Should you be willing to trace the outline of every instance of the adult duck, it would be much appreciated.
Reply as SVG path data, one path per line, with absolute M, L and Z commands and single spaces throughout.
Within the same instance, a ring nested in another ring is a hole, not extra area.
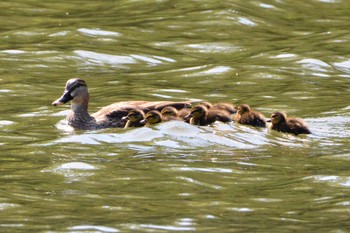
M 266 127 L 266 122 L 265 117 L 262 113 L 251 110 L 250 106 L 246 104 L 241 104 L 243 105 L 238 106 L 236 115 L 234 117 L 234 121 L 240 124 L 253 125 L 251 126 L 260 127 Z
M 168 106 L 173 106 L 177 108 L 182 108 L 187 106 L 191 103 L 187 102 L 155 101 L 124 101 L 115 103 L 102 108 L 97 112 L 91 115 L 88 112 L 88 107 L 90 95 L 88 89 L 86 82 L 81 79 L 77 78 L 75 79 L 71 79 L 67 81 L 63 95 L 52 103 L 53 106 L 63 105 L 71 100 L 71 110 L 68 114 L 66 119 L 67 119 L 69 125 L 76 129 L 88 130 L 89 129 L 96 129 L 116 127 L 124 127 L 125 123 L 122 118 L 127 115 L 129 111 L 135 109 L 144 111 L 145 113 L 154 109 L 160 110 Z
M 185 120 L 189 120 L 189 123 L 193 125 L 198 125 L 202 126 L 209 125 L 215 122 L 215 121 L 228 122 L 232 121 L 230 114 L 227 113 L 227 111 L 222 111 L 216 110 L 212 111 L 208 110 L 206 106 L 200 104 L 192 108 L 190 114 L 188 114 L 185 118 Z
M 269 122 L 273 123 L 272 124 L 270 128 L 270 129 L 278 131 L 287 133 L 291 133 L 295 135 L 302 134 L 311 134 L 311 132 L 308 128 L 304 121 L 302 119 L 287 117 L 286 113 L 279 112 L 275 112 L 271 114 Z

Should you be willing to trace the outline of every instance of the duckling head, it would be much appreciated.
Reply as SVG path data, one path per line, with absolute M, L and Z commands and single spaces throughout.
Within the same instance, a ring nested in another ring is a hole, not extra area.
M 204 101 L 206 102 L 201 102 L 200 105 L 204 106 L 208 109 L 212 108 L 213 106 L 210 102 Z
M 250 112 L 250 106 L 246 104 L 241 104 L 243 105 L 238 106 L 237 111 L 238 114 L 243 115 L 245 113 Z
M 162 122 L 162 118 L 160 113 L 157 111 L 154 110 L 149 112 L 145 115 L 145 118 L 140 122 L 145 124 L 147 125 L 151 125 L 156 124 Z
M 270 120 L 273 125 L 277 125 L 281 123 L 286 122 L 287 118 L 286 114 L 281 112 L 275 112 L 271 114 L 270 119 Z
M 144 119 L 144 113 L 140 110 L 132 110 L 130 111 L 129 111 L 127 116 L 123 117 L 122 120 L 126 120 L 132 122 L 138 122 Z
M 198 119 L 206 116 L 208 111 L 208 110 L 205 106 L 201 105 L 198 105 L 194 107 L 191 110 L 190 114 L 189 114 L 183 119 L 187 120 L 194 119 Z
M 162 116 L 167 117 L 177 117 L 178 112 L 176 108 L 170 106 L 168 107 L 164 107 L 166 108 L 162 109 L 161 114 Z
M 89 93 L 86 82 L 81 79 L 77 78 L 75 79 L 71 79 L 67 81 L 63 95 L 52 103 L 53 107 L 54 106 L 62 105 L 72 100 L 72 102 L 76 103 L 77 104 L 86 104 L 87 106 L 89 99 Z

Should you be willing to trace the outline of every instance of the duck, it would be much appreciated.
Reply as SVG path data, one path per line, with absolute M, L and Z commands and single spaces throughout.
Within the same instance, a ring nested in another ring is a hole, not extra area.
M 272 123 L 271 128 L 269 129 L 287 133 L 291 133 L 295 135 L 304 134 L 311 134 L 311 132 L 304 121 L 301 119 L 297 118 L 287 117 L 286 113 L 276 111 L 278 112 L 271 113 L 270 120 L 267 121 Z
M 262 113 L 251 110 L 250 106 L 246 104 L 242 104 L 237 108 L 237 112 L 234 117 L 234 121 L 240 124 L 251 125 L 251 126 L 260 127 L 266 127 L 266 122 L 265 117 Z
M 232 121 L 232 119 L 229 114 L 228 115 L 226 111 L 213 110 L 215 111 L 209 111 L 207 107 L 201 104 L 192 108 L 190 114 L 189 114 L 185 117 L 185 121 L 189 119 L 189 123 L 193 125 L 198 125 L 202 126 L 209 125 L 215 122 L 215 121 L 228 122 Z
M 157 124 L 162 122 L 162 116 L 160 112 L 156 110 L 151 110 L 153 111 L 150 111 L 146 114 L 144 118 L 144 119 L 140 122 L 146 126 L 149 126 Z
M 159 101 L 146 101 L 138 100 L 117 102 L 104 107 L 95 113 L 90 115 L 88 111 L 88 107 L 90 95 L 86 81 L 79 78 L 74 78 L 67 81 L 63 95 L 52 103 L 53 106 L 58 106 L 63 105 L 71 101 L 71 109 L 66 118 L 68 125 L 78 130 L 92 130 L 106 128 L 119 127 L 121 128 L 125 126 L 125 122 L 121 119 L 126 116 L 130 110 L 141 110 L 147 112 L 155 109 L 160 110 L 168 106 L 174 106 L 177 108 L 183 108 L 191 104 L 189 101 L 185 102 Z
M 141 110 L 135 109 L 130 111 L 129 111 L 127 116 L 123 117 L 122 120 L 126 120 L 126 124 L 125 124 L 124 128 L 137 127 L 141 127 L 145 125 L 140 122 L 144 119 L 145 115 L 144 112 Z

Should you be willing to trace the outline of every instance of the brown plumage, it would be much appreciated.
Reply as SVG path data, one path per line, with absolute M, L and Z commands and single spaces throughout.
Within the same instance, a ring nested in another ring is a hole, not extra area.
M 163 122 L 164 121 L 179 120 L 183 120 L 179 117 L 178 116 L 178 110 L 176 108 L 169 106 L 164 108 L 163 108 L 161 112 Z
M 156 110 L 151 110 L 153 111 L 150 111 L 146 114 L 144 119 L 140 122 L 143 124 L 145 124 L 145 126 L 148 126 L 160 123 L 161 121 L 162 123 L 162 117 L 160 113 Z
M 235 114 L 237 111 L 234 105 L 229 103 L 217 103 L 216 105 L 215 103 L 211 109 L 219 110 L 223 110 L 228 112 L 230 114 Z
M 214 105 L 209 102 L 202 102 L 198 105 L 202 105 L 204 106 L 209 110 L 215 110 L 226 111 L 230 114 L 235 114 L 237 111 L 234 105 L 229 103 L 218 103 L 214 104 Z
M 307 126 L 302 119 L 294 118 L 288 118 L 286 114 L 281 112 L 275 112 L 271 114 L 269 122 L 270 120 L 272 124 L 270 129 L 282 132 L 291 133 L 296 135 L 301 134 L 311 134 L 311 132 L 308 128 Z
M 71 110 L 67 116 L 67 120 L 69 125 L 76 129 L 81 129 L 85 130 L 90 129 L 97 129 L 115 127 L 124 127 L 125 123 L 122 118 L 127 115 L 129 111 L 137 109 L 146 112 L 155 109 L 161 109 L 168 106 L 185 107 L 189 105 L 189 102 L 154 101 L 153 102 L 147 101 L 124 101 L 115 103 L 107 106 L 95 113 L 91 115 L 88 112 L 88 104 L 90 95 L 85 81 L 81 79 L 71 79 L 67 81 L 64 93 L 61 97 L 52 103 L 53 106 L 63 105 L 69 101 L 71 101 Z
M 234 117 L 234 121 L 241 124 L 251 125 L 257 127 L 266 127 L 266 123 L 265 116 L 261 113 L 251 110 L 249 105 L 245 104 L 243 104 L 238 107 L 236 115 Z
M 141 110 L 135 110 L 137 109 L 129 111 L 128 115 L 122 118 L 122 120 L 126 120 L 126 124 L 125 124 L 124 128 L 135 127 L 141 127 L 145 125 L 140 122 L 144 119 L 144 112 Z
M 193 125 L 199 125 L 203 126 L 205 125 L 209 125 L 215 122 L 215 121 L 228 122 L 232 121 L 232 120 L 229 114 L 225 111 L 214 110 L 212 111 L 208 110 L 205 106 L 200 104 L 192 108 L 190 114 L 185 117 L 185 121 L 189 119 L 189 123 Z

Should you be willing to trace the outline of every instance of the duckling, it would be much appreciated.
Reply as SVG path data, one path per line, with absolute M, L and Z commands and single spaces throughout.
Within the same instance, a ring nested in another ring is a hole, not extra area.
M 122 120 L 127 120 L 126 124 L 125 124 L 124 128 L 135 127 L 141 127 L 145 125 L 140 122 L 144 119 L 145 115 L 144 112 L 141 110 L 135 110 L 137 109 L 129 111 L 128 115 L 122 118 Z
M 236 113 L 237 111 L 234 105 L 229 103 L 218 103 L 214 104 L 214 105 L 209 102 L 201 102 L 200 105 L 204 105 L 208 110 L 215 110 L 226 111 L 231 115 Z
M 236 113 L 237 111 L 234 105 L 229 103 L 216 103 L 218 104 L 214 104 L 212 108 L 215 109 L 219 110 L 223 110 L 229 112 L 230 115 L 231 113 L 231 115 Z
M 205 125 L 209 125 L 215 122 L 215 121 L 228 122 L 232 121 L 231 117 L 225 112 L 221 111 L 209 111 L 205 106 L 200 104 L 192 108 L 190 114 L 185 117 L 185 121 L 189 119 L 189 123 L 193 125 L 199 125 L 203 126 Z
M 162 123 L 162 118 L 161 113 L 157 112 L 159 111 L 153 110 L 151 111 L 149 111 L 145 116 L 145 118 L 140 122 L 143 124 L 145 124 L 145 126 L 148 126 L 160 123 L 161 121 Z
M 258 127 L 266 127 L 266 122 L 265 117 L 262 113 L 254 111 L 251 110 L 249 105 L 245 104 L 243 104 L 238 107 L 236 115 L 234 117 L 234 121 L 238 123 L 243 124 L 250 125 Z
M 163 108 L 165 107 L 174 105 L 178 107 L 185 107 L 190 103 L 188 102 L 155 101 L 124 101 L 115 103 L 107 106 L 101 109 L 97 112 L 91 115 L 88 112 L 88 107 L 90 95 L 88 89 L 86 82 L 81 79 L 77 78 L 75 79 L 71 79 L 67 81 L 63 95 L 52 103 L 53 106 L 63 105 L 71 100 L 71 110 L 68 114 L 66 119 L 67 119 L 69 125 L 76 129 L 88 130 L 105 128 L 116 127 L 124 127 L 125 123 L 122 121 L 122 117 L 126 116 L 130 110 L 137 109 L 145 111 L 153 110 L 157 107 Z
M 271 114 L 269 122 L 273 123 L 272 124 L 270 129 L 278 131 L 287 133 L 291 133 L 295 135 L 302 134 L 311 134 L 311 132 L 308 128 L 304 121 L 302 119 L 294 118 L 288 118 L 286 114 L 281 112 L 275 112 Z
M 161 113 L 163 121 L 178 120 L 182 120 L 182 119 L 178 117 L 178 110 L 176 108 L 169 106 L 170 107 L 166 107 L 162 109 Z

